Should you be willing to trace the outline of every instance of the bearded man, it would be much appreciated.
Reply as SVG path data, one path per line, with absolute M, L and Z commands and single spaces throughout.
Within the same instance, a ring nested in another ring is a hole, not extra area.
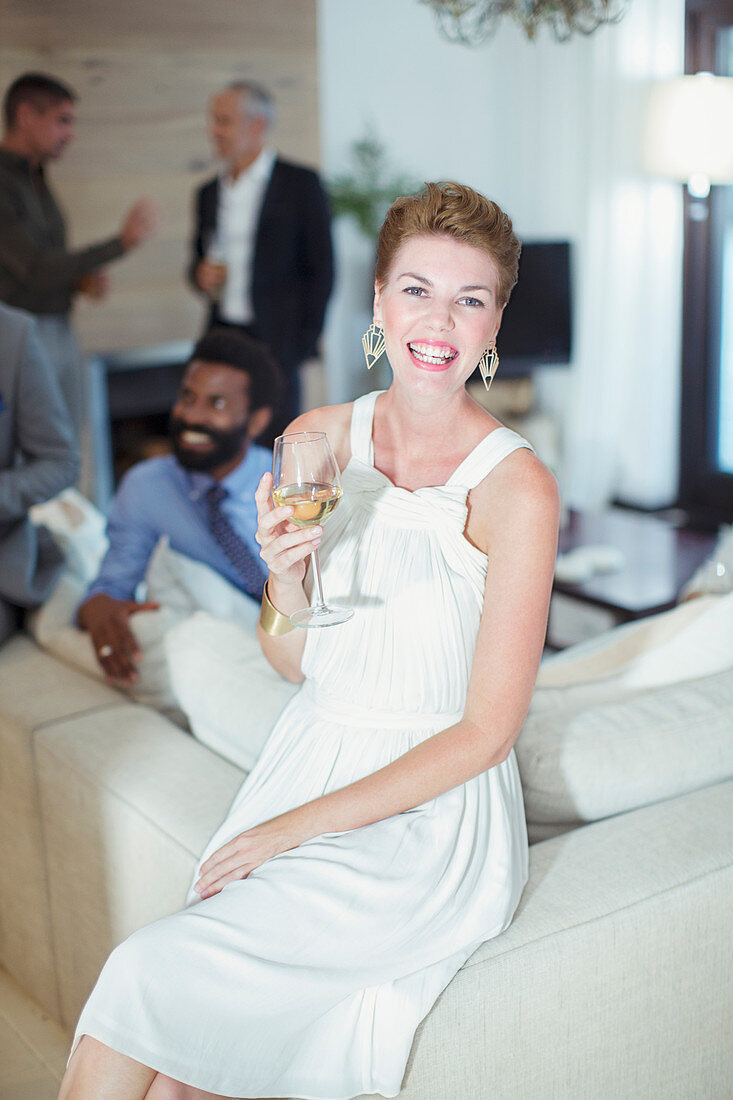
M 100 665 L 109 679 L 129 685 L 135 680 L 139 648 L 129 622 L 132 614 L 158 606 L 135 598 L 158 540 L 166 536 L 172 549 L 212 568 L 259 603 L 266 575 L 255 538 L 257 515 L 254 493 L 262 474 L 271 468 L 272 452 L 252 442 L 268 425 L 277 405 L 280 383 L 278 369 L 266 347 L 251 337 L 229 329 L 212 329 L 196 344 L 171 412 L 170 431 L 174 454 L 141 462 L 125 474 L 110 508 L 107 531 L 110 546 L 78 612 L 78 625 L 90 633 Z

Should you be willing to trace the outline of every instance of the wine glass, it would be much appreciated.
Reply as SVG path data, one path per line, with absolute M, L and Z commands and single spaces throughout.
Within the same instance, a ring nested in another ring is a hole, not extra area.
M 276 506 L 286 505 L 295 509 L 289 521 L 298 527 L 303 528 L 324 522 L 337 506 L 342 494 L 339 471 L 332 449 L 324 432 L 298 432 L 283 435 L 275 438 L 273 458 L 273 499 Z M 289 617 L 294 625 L 305 627 L 319 627 L 344 623 L 353 617 L 354 609 L 327 605 L 324 600 L 318 551 L 315 547 L 312 553 L 315 582 L 315 601 L 310 607 L 297 611 Z

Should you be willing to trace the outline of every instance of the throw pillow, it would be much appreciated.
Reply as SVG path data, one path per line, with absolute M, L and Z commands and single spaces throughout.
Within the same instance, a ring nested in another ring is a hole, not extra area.
M 104 682 L 108 682 L 96 657 L 89 634 L 75 627 L 75 614 L 88 586 L 72 573 L 65 573 L 44 605 L 27 617 L 27 626 L 35 641 L 46 651 L 87 674 Z M 158 610 L 141 612 L 132 617 L 131 626 L 140 645 L 142 658 L 138 666 L 138 680 L 128 688 L 119 689 L 137 701 L 161 710 L 180 724 L 183 720 L 171 689 L 163 640 L 167 632 L 180 618 L 173 609 L 162 607 Z
M 159 610 L 136 613 L 131 620 L 131 626 L 140 645 L 142 656 L 138 666 L 138 680 L 128 688 L 120 689 L 137 701 L 162 711 L 180 724 L 186 724 L 171 683 L 164 641 L 170 628 L 202 608 L 215 615 L 240 622 L 256 641 L 255 626 L 260 606 L 209 567 L 172 550 L 165 539 L 161 539 L 151 559 L 146 576 L 147 598 L 161 604 Z M 59 538 L 59 517 L 57 513 L 53 533 L 66 553 L 68 569 L 45 604 L 27 618 L 28 629 L 39 645 L 54 655 L 94 677 L 104 681 L 105 676 L 97 660 L 88 634 L 75 626 L 76 611 L 84 596 L 89 579 L 85 568 L 74 564 L 85 559 L 77 536 L 86 537 L 90 527 L 81 524 L 68 526 L 68 537 Z
M 254 631 L 232 622 L 224 621 L 204 612 L 198 612 L 172 628 L 166 638 L 169 671 L 174 694 L 187 717 L 193 734 L 203 743 L 246 771 L 250 770 L 279 715 L 298 689 L 298 685 L 288 682 L 272 669 L 263 654 Z
M 536 842 L 586 823 L 689 792 L 733 777 L 733 668 L 711 676 L 666 686 L 574 711 L 530 713 L 515 746 L 522 780 L 530 841 Z
M 211 568 L 171 549 L 166 538 L 161 538 L 149 564 L 146 576 L 146 598 L 158 602 L 176 613 L 179 620 L 203 609 L 218 618 L 236 622 L 254 631 L 259 614 L 260 605 Z
M 96 575 L 107 548 L 105 532 L 106 521 L 102 513 L 85 497 L 75 489 L 68 489 L 50 500 L 30 507 L 29 515 L 33 523 L 47 528 L 64 554 L 67 570 L 82 582 L 89 583 Z
M 614 700 L 623 695 L 709 676 L 733 667 L 733 594 L 726 596 L 706 596 L 691 600 L 665 613 L 618 627 L 599 636 L 544 659 L 540 667 L 531 712 L 570 710 Z

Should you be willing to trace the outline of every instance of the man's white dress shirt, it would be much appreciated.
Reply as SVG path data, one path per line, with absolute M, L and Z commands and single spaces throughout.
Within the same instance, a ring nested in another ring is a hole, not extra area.
M 207 258 L 226 263 L 227 276 L 219 302 L 219 313 L 223 320 L 238 324 L 250 324 L 254 319 L 251 291 L 255 238 L 265 192 L 269 182 L 276 157 L 276 150 L 265 147 L 252 164 L 234 179 L 224 174 L 220 179 L 216 239 L 209 247 Z

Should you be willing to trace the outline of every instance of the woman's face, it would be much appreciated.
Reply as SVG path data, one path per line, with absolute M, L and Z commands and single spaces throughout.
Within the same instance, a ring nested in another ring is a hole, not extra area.
M 492 259 L 480 249 L 447 236 L 420 236 L 409 239 L 397 252 L 384 285 L 375 288 L 374 319 L 384 327 L 386 351 L 396 379 L 423 393 L 442 394 L 463 386 L 475 369 L 482 354 L 495 341 L 504 308 L 497 303 L 497 277 Z

